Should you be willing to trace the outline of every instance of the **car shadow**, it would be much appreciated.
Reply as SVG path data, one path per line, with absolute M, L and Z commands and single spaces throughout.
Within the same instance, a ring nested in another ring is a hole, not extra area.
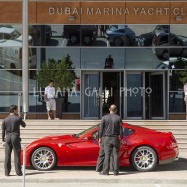
M 44 172 L 40 171 L 37 171 L 39 172 L 26 173 L 26 176 L 33 175 L 43 174 L 50 173 L 57 173 L 52 171 L 53 172 L 50 172 L 42 171 Z

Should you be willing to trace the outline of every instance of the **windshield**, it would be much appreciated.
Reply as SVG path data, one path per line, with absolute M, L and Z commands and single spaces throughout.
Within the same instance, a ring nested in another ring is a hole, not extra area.
M 18 38 L 21 34 L 15 30 L 16 31 L 14 31 L 10 34 L 13 36 L 13 40 L 14 39 Z
M 98 125 L 94 125 L 96 126 L 93 126 L 85 130 L 80 133 L 73 135 L 74 137 L 78 137 L 79 138 L 84 135 L 88 132 L 96 128 L 97 126 L 98 128 Z

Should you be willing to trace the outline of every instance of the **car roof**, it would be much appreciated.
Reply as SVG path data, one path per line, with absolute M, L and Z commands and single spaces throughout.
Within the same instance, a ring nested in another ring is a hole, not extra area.
M 16 30 L 13 28 L 1 27 L 0 29 L 0 33 L 9 33 L 9 34 L 13 32 L 14 31 Z

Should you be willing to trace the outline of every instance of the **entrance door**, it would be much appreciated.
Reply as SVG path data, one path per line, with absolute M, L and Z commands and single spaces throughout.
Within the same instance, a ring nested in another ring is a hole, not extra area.
M 147 105 L 146 109 L 146 118 L 151 119 L 165 119 L 166 117 L 166 110 L 165 95 L 166 91 L 165 84 L 165 73 L 163 72 L 154 72 L 152 73 L 148 73 L 150 74 L 146 76 L 149 76 L 149 83 L 147 83 L 147 86 L 149 86 L 149 89 L 147 89 L 146 96 L 146 101 Z
M 143 97 L 143 90 L 141 89 L 142 87 L 142 73 L 140 72 L 128 72 L 126 75 L 126 88 L 125 93 L 126 101 L 126 105 L 125 109 L 126 113 L 126 118 L 129 119 L 142 119 L 143 117 L 143 103 L 142 105 Z
M 100 97 L 99 90 L 100 80 L 100 76 L 99 72 L 86 72 L 82 74 L 83 85 L 82 90 L 82 99 L 83 103 L 82 112 L 82 118 L 87 119 L 99 119 L 100 109 Z
M 107 72 L 102 72 L 101 77 L 102 93 L 101 106 L 102 116 L 109 113 L 109 109 L 110 105 L 114 104 L 117 106 L 118 110 L 117 109 L 117 114 L 123 117 L 122 107 L 123 105 L 123 94 L 120 94 L 121 88 L 123 85 L 123 79 L 122 72 L 109 72 L 105 71 Z

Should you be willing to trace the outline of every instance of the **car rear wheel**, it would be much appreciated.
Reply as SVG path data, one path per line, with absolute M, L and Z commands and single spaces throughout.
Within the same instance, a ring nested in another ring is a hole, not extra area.
M 53 150 L 47 147 L 41 147 L 37 149 L 33 152 L 31 159 L 32 164 L 35 169 L 42 171 L 51 170 L 56 164 L 56 156 Z
M 83 44 L 87 46 L 91 45 L 92 41 L 92 40 L 91 36 L 87 35 L 84 35 L 82 38 Z
M 139 147 L 134 150 L 131 156 L 131 162 L 134 168 L 139 171 L 143 171 L 144 172 L 153 170 L 156 166 L 157 164 L 157 160 L 158 160 L 156 152 L 150 147 L 146 146 L 141 146 L 143 147 Z
M 168 60 L 169 58 L 169 51 L 167 50 L 162 53 L 162 57 L 164 60 Z
M 69 40 L 72 45 L 73 45 L 77 44 L 79 39 L 77 35 L 76 34 L 72 34 L 71 36 L 70 34 Z
M 126 46 L 130 46 L 130 44 L 131 42 L 129 37 L 127 36 L 126 35 L 124 45 Z
M 123 43 L 122 39 L 119 37 L 115 37 L 113 41 L 114 45 L 117 46 L 121 46 Z

